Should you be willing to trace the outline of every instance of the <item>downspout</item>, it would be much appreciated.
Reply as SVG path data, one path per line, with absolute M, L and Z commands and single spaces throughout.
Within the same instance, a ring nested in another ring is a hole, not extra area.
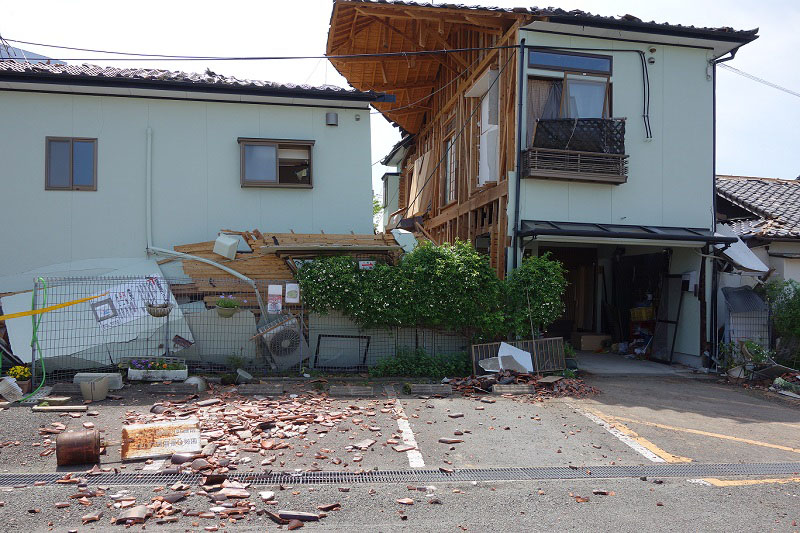
M 266 307 L 259 292 L 257 285 L 254 280 L 230 268 L 206 258 L 153 246 L 152 233 L 152 130 L 149 126 L 146 130 L 146 237 L 147 253 L 195 261 L 213 266 L 233 276 L 246 282 L 251 285 L 255 293 L 259 307 L 263 316 L 267 316 Z
M 525 47 L 525 38 L 520 39 L 518 63 L 518 81 L 517 90 L 518 96 L 517 131 L 516 170 L 514 227 L 512 237 L 513 258 L 512 263 L 514 269 L 518 268 L 519 258 L 518 234 L 520 229 L 520 204 L 522 153 L 523 146 L 522 137 L 523 105 L 523 91 L 525 67 L 524 57 Z
M 711 228 L 714 233 L 716 230 L 716 218 L 717 202 L 716 181 L 717 125 L 716 68 L 718 63 L 729 61 L 734 58 L 738 50 L 743 44 L 730 51 L 729 56 L 714 59 L 710 61 L 712 72 L 712 189 L 712 223 Z M 717 261 L 711 261 L 711 274 L 712 278 L 711 297 L 711 339 L 711 357 L 713 361 L 718 361 L 718 299 L 719 266 Z

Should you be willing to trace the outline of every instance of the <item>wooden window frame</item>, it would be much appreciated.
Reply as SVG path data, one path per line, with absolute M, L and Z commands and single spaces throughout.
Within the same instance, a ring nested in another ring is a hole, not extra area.
M 530 48 L 528 51 L 528 68 L 561 72 L 593 74 L 601 74 L 609 77 L 613 75 L 613 56 L 608 55 L 594 54 L 554 49 Z M 609 67 L 608 71 L 591 69 L 577 69 L 558 67 L 534 63 L 531 56 L 533 52 L 583 57 L 599 59 L 605 59 L 609 61 Z
M 237 139 L 240 149 L 240 186 L 243 188 L 279 188 L 312 189 L 314 181 L 313 168 L 313 147 L 315 144 L 315 140 L 277 139 L 255 138 L 240 138 Z M 275 146 L 276 150 L 276 183 L 253 182 L 245 179 L 245 145 L 268 146 Z M 281 146 L 285 147 L 292 146 L 299 146 L 308 147 L 309 175 L 309 184 L 280 183 L 280 150 Z
M 98 170 L 97 166 L 98 158 L 98 138 L 45 136 L 45 190 L 54 191 L 97 191 L 97 178 Z M 69 142 L 69 177 L 70 185 L 65 187 L 50 186 L 50 145 L 51 141 L 62 142 Z M 74 185 L 74 164 L 73 145 L 75 141 L 84 142 L 91 142 L 93 145 L 93 182 L 91 186 L 82 185 L 78 186 Z
M 458 175 L 457 162 L 455 158 L 456 145 L 454 132 L 446 136 L 442 142 L 443 150 L 445 150 L 443 171 L 442 210 L 457 202 L 458 198 Z M 448 144 L 451 145 L 449 151 L 447 148 Z M 452 168 L 452 177 L 451 174 L 451 166 Z

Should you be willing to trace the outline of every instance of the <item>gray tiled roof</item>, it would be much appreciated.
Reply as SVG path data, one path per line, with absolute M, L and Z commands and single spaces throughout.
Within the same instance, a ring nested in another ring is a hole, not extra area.
M 753 220 L 740 220 L 727 223 L 737 235 L 744 237 L 759 237 L 776 239 L 785 238 L 800 238 L 800 181 L 765 178 L 730 176 L 717 176 L 716 183 L 717 194 L 734 204 L 754 214 Z
M 354 0 L 368 4 L 377 4 L 396 5 L 414 7 L 425 7 L 487 11 L 527 14 L 540 17 L 547 17 L 553 22 L 561 22 L 571 24 L 582 24 L 598 26 L 606 26 L 611 25 L 625 27 L 631 31 L 654 32 L 666 30 L 688 34 L 695 34 L 699 37 L 716 38 L 723 40 L 733 40 L 750 41 L 757 38 L 758 29 L 746 30 L 736 30 L 730 27 L 699 27 L 651 21 L 647 22 L 628 14 L 616 17 L 599 15 L 580 10 L 567 10 L 551 7 L 544 8 L 534 7 L 525 7 L 505 8 L 443 3 L 427 3 L 402 0 Z
M 18 81 L 59 83 L 82 83 L 94 85 L 113 86 L 123 84 L 140 83 L 142 87 L 158 85 L 158 88 L 172 88 L 189 91 L 243 92 L 273 96 L 297 96 L 354 99 L 369 101 L 381 96 L 377 93 L 356 91 L 331 85 L 315 86 L 290 84 L 244 79 L 217 74 L 209 70 L 204 73 L 198 73 L 145 68 L 131 68 L 105 67 L 88 64 L 81 65 L 32 63 L 13 60 L 0 60 L 0 81 Z

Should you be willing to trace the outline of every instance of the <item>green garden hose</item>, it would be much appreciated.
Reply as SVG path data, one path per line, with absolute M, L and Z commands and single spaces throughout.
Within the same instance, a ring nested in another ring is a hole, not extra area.
M 32 333 L 31 346 L 35 346 L 40 359 L 42 372 L 42 377 L 38 387 L 29 394 L 18 401 L 23 402 L 37 393 L 45 383 L 46 373 L 44 361 L 38 339 L 37 332 L 43 316 L 43 315 L 31 315 L 32 325 Z M 47 307 L 47 282 L 40 276 L 37 281 L 43 283 L 43 307 Z M 31 310 L 34 310 L 36 290 L 34 289 L 32 296 Z

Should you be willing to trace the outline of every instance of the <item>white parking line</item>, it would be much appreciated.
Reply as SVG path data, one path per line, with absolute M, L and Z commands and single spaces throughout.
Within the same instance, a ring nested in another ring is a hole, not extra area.
M 409 423 L 408 418 L 402 406 L 401 401 L 397 398 L 393 385 L 387 384 L 383 387 L 389 398 L 394 398 L 396 420 L 400 431 L 403 442 L 406 446 L 413 446 L 413 449 L 406 452 L 410 467 L 415 468 L 424 468 L 425 464 L 412 430 Z
M 633 439 L 599 417 L 595 415 L 576 408 L 574 406 L 570 406 L 577 412 L 588 418 L 605 429 L 605 430 L 638 453 L 650 460 L 650 461 L 662 463 L 666 462 L 665 460 L 637 442 Z

